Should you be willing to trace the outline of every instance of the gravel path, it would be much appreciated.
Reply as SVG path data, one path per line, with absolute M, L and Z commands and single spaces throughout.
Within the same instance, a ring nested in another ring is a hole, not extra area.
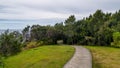
M 81 46 L 72 46 L 75 47 L 76 51 L 73 57 L 72 57 L 70 61 L 67 61 L 69 62 L 65 64 L 64 68 L 92 68 L 92 59 L 91 54 L 88 49 L 85 48 Z

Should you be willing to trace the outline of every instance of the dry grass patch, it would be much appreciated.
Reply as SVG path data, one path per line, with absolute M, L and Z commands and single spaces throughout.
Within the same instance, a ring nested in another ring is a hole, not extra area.
M 104 47 L 100 46 L 86 46 L 86 48 L 90 49 L 91 52 L 93 57 L 93 68 L 119 68 L 120 66 L 120 48 Z

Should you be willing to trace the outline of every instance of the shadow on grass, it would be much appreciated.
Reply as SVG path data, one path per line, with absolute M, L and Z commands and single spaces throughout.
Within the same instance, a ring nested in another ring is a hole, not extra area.
M 93 59 L 93 56 L 92 58 L 92 68 L 102 68 L 101 64 L 97 62 L 97 59 Z M 93 54 L 92 53 L 92 55 L 93 55 Z
M 99 63 L 93 62 L 93 63 L 92 67 L 95 68 L 102 68 L 101 64 Z

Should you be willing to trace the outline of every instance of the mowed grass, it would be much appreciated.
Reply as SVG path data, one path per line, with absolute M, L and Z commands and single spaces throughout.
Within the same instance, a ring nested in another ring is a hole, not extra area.
M 90 49 L 91 52 L 93 57 L 93 68 L 120 68 L 120 48 L 104 47 L 100 46 L 86 46 L 86 48 Z
M 10 57 L 5 60 L 5 68 L 62 68 L 67 61 L 71 58 L 75 50 L 73 47 L 69 46 L 60 46 L 52 45 L 54 46 L 50 45 L 52 46 L 41 46 L 37 48 L 32 49 L 24 51 L 17 55 L 13 56 Z

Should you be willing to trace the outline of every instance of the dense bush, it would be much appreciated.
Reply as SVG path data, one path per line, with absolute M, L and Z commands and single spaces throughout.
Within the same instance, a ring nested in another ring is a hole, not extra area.
M 13 55 L 21 51 L 21 45 L 20 47 L 21 43 L 19 39 L 19 38 L 16 37 L 13 33 L 9 33 L 8 29 L 7 31 L 4 32 L 6 33 L 1 34 L 0 37 L 0 54 L 3 56 L 8 56 Z

